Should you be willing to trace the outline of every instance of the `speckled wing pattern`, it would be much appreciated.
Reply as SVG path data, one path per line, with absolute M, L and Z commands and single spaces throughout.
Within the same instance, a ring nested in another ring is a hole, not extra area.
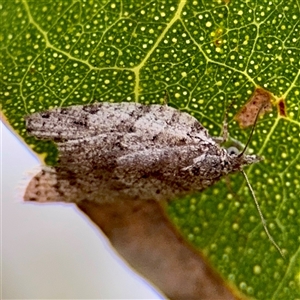
M 146 105 L 122 102 L 124 103 L 100 103 L 88 105 L 54 109 L 26 117 L 26 126 L 29 134 L 42 139 L 49 139 L 56 142 L 59 150 L 59 160 L 56 167 L 43 167 L 42 171 L 34 177 L 28 186 L 24 196 L 25 200 L 44 202 L 49 201 L 80 202 L 84 200 L 100 202 L 115 201 L 119 199 L 169 200 L 177 196 L 204 189 L 220 179 L 223 175 L 239 170 L 242 165 L 247 165 L 260 160 L 255 156 L 244 156 L 230 155 L 211 138 L 206 129 L 192 116 L 165 105 Z

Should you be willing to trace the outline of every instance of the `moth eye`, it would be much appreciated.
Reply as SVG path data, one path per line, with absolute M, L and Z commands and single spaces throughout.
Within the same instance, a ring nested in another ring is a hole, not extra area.
M 230 155 L 238 155 L 239 154 L 239 150 L 235 147 L 231 147 L 227 148 L 227 153 Z

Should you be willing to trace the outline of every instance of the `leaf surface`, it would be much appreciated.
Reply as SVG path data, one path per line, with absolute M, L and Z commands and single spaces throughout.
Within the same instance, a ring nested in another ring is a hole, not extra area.
M 271 94 L 273 110 L 260 119 L 250 147 L 252 151 L 264 157 L 264 161 L 246 170 L 257 197 L 271 233 L 286 255 L 285 261 L 266 237 L 252 198 L 241 174 L 234 175 L 202 193 L 171 202 L 168 208 L 168 214 L 184 236 L 193 244 L 204 252 L 212 263 L 225 278 L 237 286 L 243 293 L 257 299 L 296 299 L 300 297 L 299 204 L 300 192 L 299 113 L 300 91 L 300 21 L 300 1 L 294 1 L 199 1 L 68 1 L 58 0 L 47 2 L 2 0 L 0 6 L 2 24 L 0 29 L 1 53 L 0 101 L 3 118 L 33 150 L 44 157 L 47 164 L 55 164 L 57 152 L 53 144 L 27 136 L 23 119 L 25 115 L 55 107 L 90 103 L 98 101 L 135 101 L 143 103 L 162 103 L 166 90 L 169 96 L 168 104 L 194 115 L 215 137 L 221 134 L 225 108 L 229 113 L 229 132 L 231 137 L 246 144 L 250 129 L 240 129 L 232 118 L 250 98 L 256 88 L 261 87 Z

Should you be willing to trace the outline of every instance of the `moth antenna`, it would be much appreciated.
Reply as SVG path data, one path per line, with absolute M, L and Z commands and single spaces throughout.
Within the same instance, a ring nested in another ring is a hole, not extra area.
M 284 259 L 285 257 L 282 250 L 281 249 L 274 240 L 270 233 L 269 232 L 267 227 L 266 222 L 264 218 L 261 210 L 255 195 L 254 191 L 251 186 L 247 176 L 244 170 L 242 168 L 241 171 L 244 176 L 249 189 L 250 190 L 255 203 L 257 209 L 259 214 L 265 231 L 268 237 L 271 242 L 276 248 Z
M 244 148 L 240 154 L 239 153 L 238 157 L 244 156 L 243 155 L 245 152 L 247 148 L 248 147 L 253 135 L 257 122 L 258 118 L 260 113 L 263 108 L 263 104 L 258 111 L 252 128 L 248 139 L 246 144 Z

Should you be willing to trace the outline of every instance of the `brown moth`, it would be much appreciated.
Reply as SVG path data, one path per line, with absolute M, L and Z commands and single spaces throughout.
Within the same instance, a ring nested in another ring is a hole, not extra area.
M 59 151 L 59 162 L 56 167 L 44 168 L 42 172 L 33 179 L 26 191 L 25 199 L 39 202 L 50 201 L 78 202 L 85 200 L 100 202 L 109 202 L 121 199 L 168 200 L 191 192 L 204 190 L 225 175 L 239 170 L 244 166 L 260 161 L 259 157 L 255 155 L 245 155 L 239 156 L 234 153 L 229 153 L 223 148 L 209 135 L 207 130 L 193 117 L 168 106 L 156 105 L 145 105 L 133 103 L 100 103 L 87 106 L 76 106 L 56 109 L 34 114 L 26 118 L 26 126 L 29 133 L 37 138 L 48 139 L 55 141 Z M 42 187 L 46 184 L 47 188 Z
M 48 202 L 59 201 L 77 203 L 84 200 L 102 203 L 121 200 L 148 200 L 165 201 L 194 192 L 203 190 L 220 180 L 223 176 L 238 171 L 242 171 L 243 167 L 260 161 L 262 159 L 256 155 L 248 155 L 225 149 L 217 142 L 218 138 L 211 137 L 206 129 L 193 116 L 165 105 L 145 105 L 134 103 L 98 103 L 96 104 L 53 109 L 26 117 L 26 126 L 29 133 L 37 138 L 52 140 L 56 142 L 59 152 L 59 161 L 55 167 L 43 167 L 42 171 L 33 178 L 26 189 L 24 199 L 28 201 Z M 273 244 L 281 251 L 269 233 L 255 197 L 256 204 L 265 229 Z

